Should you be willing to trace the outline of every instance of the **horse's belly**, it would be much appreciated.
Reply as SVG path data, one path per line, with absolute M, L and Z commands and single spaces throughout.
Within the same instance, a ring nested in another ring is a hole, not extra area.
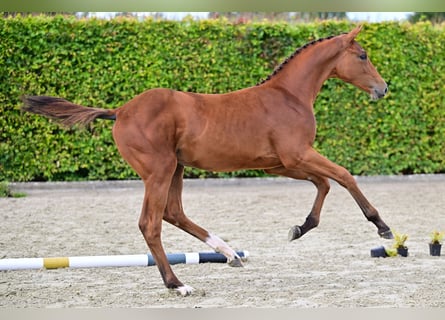
M 264 169 L 276 167 L 281 165 L 279 158 L 274 154 L 270 153 L 256 154 L 251 154 L 245 151 L 243 152 L 229 152 L 231 151 L 224 152 L 219 149 L 217 150 L 205 149 L 207 150 L 196 150 L 192 152 L 189 150 L 177 150 L 177 156 L 178 162 L 184 165 L 210 171 L 224 172 L 248 169 Z

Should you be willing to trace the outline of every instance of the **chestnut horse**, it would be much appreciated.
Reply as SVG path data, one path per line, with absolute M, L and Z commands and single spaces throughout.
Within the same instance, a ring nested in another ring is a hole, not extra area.
M 348 190 L 359 206 L 367 219 L 377 227 L 379 235 L 385 238 L 392 238 L 391 231 L 359 189 L 353 176 L 344 168 L 330 161 L 315 151 L 312 146 L 317 132 L 313 104 L 325 80 L 335 77 L 352 84 L 370 94 L 372 99 L 382 98 L 387 93 L 387 85 L 371 63 L 366 53 L 355 40 L 362 27 L 356 27 L 351 32 L 314 41 L 298 49 L 265 80 L 256 86 L 224 94 L 202 94 L 182 92 L 161 88 L 148 90 L 137 96 L 118 109 L 110 110 L 80 106 L 63 99 L 43 96 L 24 96 L 24 110 L 56 119 L 68 126 L 79 124 L 84 125 L 98 118 L 115 120 L 113 136 L 121 155 L 139 175 L 145 185 L 145 192 L 139 227 L 154 258 L 166 287 L 172 289 L 183 295 L 188 295 L 194 289 L 179 281 L 170 266 L 161 242 L 162 219 L 194 236 L 227 257 L 230 266 L 242 266 L 241 259 L 227 243 L 191 221 L 184 213 L 182 204 L 183 174 L 185 165 L 212 171 L 230 171 L 244 169 L 264 169 L 267 173 L 310 181 L 317 187 L 317 194 L 311 211 L 303 225 L 293 227 L 289 234 L 289 240 L 294 240 L 318 225 L 322 206 L 330 187 L 329 179 L 333 179 Z

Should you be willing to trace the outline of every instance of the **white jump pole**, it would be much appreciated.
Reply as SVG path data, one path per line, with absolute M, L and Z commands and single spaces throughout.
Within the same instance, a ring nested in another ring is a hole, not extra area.
M 0 259 L 0 271 L 12 270 L 35 269 L 80 268 L 116 267 L 151 266 L 157 265 L 156 264 L 151 254 L 139 254 L 135 255 L 120 255 L 98 256 L 53 257 L 47 258 L 26 258 Z M 167 255 L 168 260 L 171 265 L 176 264 L 188 264 L 211 263 L 223 263 L 227 262 L 227 258 L 223 254 L 212 252 L 197 252 L 195 253 L 172 253 Z M 246 260 L 249 255 L 248 251 L 237 251 L 242 260 Z

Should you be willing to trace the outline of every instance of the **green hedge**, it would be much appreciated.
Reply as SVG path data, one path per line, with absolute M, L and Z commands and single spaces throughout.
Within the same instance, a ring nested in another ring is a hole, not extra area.
M 269 74 L 273 68 L 297 48 L 314 39 L 348 31 L 354 26 L 348 22 L 326 22 L 313 24 L 255 23 L 235 25 L 225 21 L 189 21 L 175 22 L 148 20 L 141 22 L 129 19 L 99 20 L 80 20 L 58 16 L 52 18 L 44 17 L 0 18 L 0 181 L 115 179 L 136 178 L 135 172 L 120 158 L 111 136 L 112 121 L 97 121 L 87 130 L 66 130 L 46 119 L 19 111 L 21 95 L 55 95 L 85 105 L 110 108 L 117 107 L 148 88 L 167 87 L 186 91 L 221 93 L 254 85 Z M 337 80 L 327 80 L 316 102 L 315 109 L 318 125 L 316 148 L 330 159 L 346 167 L 354 174 L 361 175 L 445 172 L 445 91 L 445 45 L 444 26 L 433 26 L 427 23 L 415 24 L 382 23 L 378 24 L 366 24 L 358 39 L 384 78 L 390 81 L 390 94 L 384 99 L 374 102 L 363 92 Z M 234 174 L 217 174 L 188 168 L 186 173 L 188 177 L 229 176 Z M 257 170 L 234 173 L 239 176 L 261 175 Z

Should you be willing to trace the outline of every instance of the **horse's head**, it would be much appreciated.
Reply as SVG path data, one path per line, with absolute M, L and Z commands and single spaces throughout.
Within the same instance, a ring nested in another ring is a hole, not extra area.
M 383 97 L 387 93 L 388 87 L 386 83 L 377 71 L 371 62 L 366 52 L 355 40 L 355 38 L 361 29 L 361 25 L 350 32 L 339 37 L 342 41 L 342 45 L 345 49 L 339 58 L 332 75 L 361 89 L 370 94 L 373 99 L 378 99 Z

